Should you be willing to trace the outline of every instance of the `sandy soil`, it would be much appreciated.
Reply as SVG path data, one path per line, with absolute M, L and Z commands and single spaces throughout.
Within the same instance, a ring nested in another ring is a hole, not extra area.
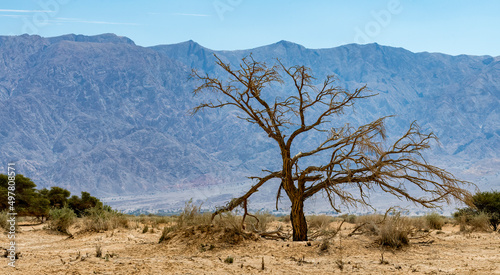
M 397 250 L 383 250 L 374 243 L 374 237 L 361 235 L 347 236 L 354 225 L 344 224 L 341 233 L 331 239 L 327 252 L 320 250 L 321 241 L 297 242 L 259 239 L 255 241 L 248 240 L 236 245 L 230 245 L 215 241 L 206 241 L 194 238 L 198 245 L 187 245 L 181 240 L 172 240 L 167 243 L 158 243 L 161 233 L 160 229 L 143 234 L 140 227 L 133 229 L 116 229 L 108 232 L 75 234 L 73 238 L 43 229 L 43 225 L 23 226 L 17 236 L 18 250 L 23 254 L 16 262 L 16 268 L 7 266 L 8 259 L 0 258 L 0 274 L 338 274 L 473 274 L 500 274 L 500 233 L 459 233 L 459 227 L 446 225 L 441 232 L 433 231 L 426 237 L 411 240 L 411 246 Z M 7 235 L 0 235 L 0 247 L 6 248 L 8 243 Z M 101 258 L 96 257 L 96 246 L 101 246 L 103 253 Z M 223 261 L 231 255 L 235 261 L 231 264 Z

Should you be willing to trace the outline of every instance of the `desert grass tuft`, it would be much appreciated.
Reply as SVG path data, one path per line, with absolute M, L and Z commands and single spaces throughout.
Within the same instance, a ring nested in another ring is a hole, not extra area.
M 409 236 L 411 232 L 412 228 L 412 224 L 411 220 L 407 217 L 402 217 L 400 213 L 396 211 L 392 216 L 388 217 L 382 224 L 378 236 L 378 241 L 380 245 L 392 248 L 400 248 L 409 245 Z
M 2 228 L 6 230 L 9 230 L 10 225 L 8 221 L 8 211 L 6 210 L 4 210 L 0 212 L 0 228 Z
M 183 212 L 179 214 L 176 221 L 172 224 L 164 227 L 159 242 L 163 242 L 168 241 L 174 238 L 180 238 L 186 245 L 199 247 L 203 243 L 215 241 L 221 244 L 226 244 L 233 245 L 247 239 L 256 239 L 253 234 L 245 232 L 242 227 L 242 217 L 230 212 L 222 213 L 218 215 L 212 220 L 212 213 L 201 213 L 201 206 L 193 205 L 192 200 L 186 203 Z
M 306 217 L 308 226 L 311 229 L 323 229 L 327 227 L 328 227 L 329 224 L 334 221 L 334 218 L 330 216 L 324 215 L 312 215 Z
M 338 217 L 340 218 L 346 222 L 351 224 L 355 224 L 356 222 L 356 220 L 357 216 L 353 214 L 344 214 Z
M 96 244 L 96 254 L 95 254 L 97 258 L 101 258 L 103 253 L 102 250 L 102 248 L 100 244 Z
M 440 215 L 437 213 L 433 212 L 433 213 L 425 215 L 424 217 L 429 228 L 432 229 L 441 230 L 444 224 L 444 218 Z
M 245 220 L 246 227 L 252 230 L 256 230 L 261 232 L 265 232 L 267 229 L 270 223 L 276 220 L 275 216 L 266 211 L 259 211 L 252 215 L 256 217 L 257 218 L 255 218 L 251 216 L 247 216 Z
M 372 215 L 366 215 L 358 216 L 355 221 L 356 222 L 356 226 L 359 227 L 359 231 L 363 233 L 363 234 L 372 235 L 378 235 L 380 231 L 380 227 L 382 222 L 384 219 L 384 215 L 374 214 L 370 214 Z
M 460 228 L 460 232 L 470 232 L 477 231 L 486 232 L 491 231 L 490 222 L 490 216 L 488 213 L 480 212 L 469 209 L 458 209 L 460 210 L 453 214 L 455 221 L 459 224 Z
M 86 231 L 94 231 L 98 232 L 116 229 L 117 228 L 128 228 L 128 217 L 124 214 L 114 210 L 103 208 L 97 207 L 86 209 L 84 217 L 83 228 Z
M 469 224 L 470 224 L 472 232 L 473 231 L 487 232 L 491 231 L 490 222 L 490 215 L 486 213 L 482 212 L 479 212 L 478 214 L 470 218 Z
M 234 258 L 230 256 L 228 256 L 224 261 L 225 263 L 232 264 L 234 262 Z

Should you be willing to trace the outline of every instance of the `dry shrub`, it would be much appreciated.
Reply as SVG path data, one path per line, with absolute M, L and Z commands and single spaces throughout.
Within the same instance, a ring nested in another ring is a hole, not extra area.
M 460 226 L 460 232 L 469 232 L 478 231 L 487 232 L 491 230 L 490 224 L 490 216 L 488 213 L 480 212 L 467 208 L 460 209 L 455 213 L 453 215 L 455 220 Z
M 8 213 L 10 213 L 6 210 L 4 210 L 0 212 L 0 228 L 2 228 L 9 231 L 10 225 L 8 221 L 9 216 Z
M 242 232 L 243 230 L 241 226 L 242 224 L 242 217 L 236 215 L 231 212 L 225 212 L 227 213 L 222 213 L 218 215 L 219 216 L 214 218 L 213 223 L 217 227 L 226 229 L 227 228 L 231 229 L 237 232 Z M 211 219 L 211 214 L 207 213 L 209 218 L 210 217 Z
M 333 217 L 325 215 L 312 215 L 306 217 L 308 228 L 313 229 L 323 229 L 327 227 L 334 220 Z
M 170 223 L 174 221 L 174 218 L 170 216 L 156 216 L 152 217 L 152 226 L 156 228 L 161 224 L 166 224 Z
M 257 236 L 251 233 L 244 232 L 241 228 L 241 224 L 239 227 L 234 226 L 224 227 L 220 225 L 223 223 L 214 223 L 214 225 L 208 225 L 188 226 L 180 228 L 176 226 L 169 226 L 165 227 L 160 238 L 159 243 L 172 241 L 176 240 L 183 243 L 188 246 L 195 247 L 199 247 L 203 244 L 210 245 L 208 244 L 225 245 L 234 245 L 246 240 L 258 240 Z M 223 224 L 228 225 L 228 222 Z
M 175 217 L 169 216 L 147 215 L 141 214 L 141 215 L 133 218 L 132 221 L 132 226 L 134 229 L 139 228 L 146 226 L 150 227 L 151 228 L 160 229 L 160 226 L 170 224 L 175 222 L 177 218 Z
M 490 215 L 487 215 L 489 214 L 483 212 L 479 212 L 478 214 L 470 218 L 469 224 L 471 227 L 471 231 L 478 231 L 487 232 L 491 231 L 490 222 Z
M 193 204 L 191 199 L 185 205 L 183 212 L 180 213 L 176 221 L 177 227 L 182 228 L 182 227 L 200 225 L 207 225 L 211 224 L 211 213 L 201 213 L 201 205 L 198 206 Z
M 110 230 L 122 227 L 123 228 L 128 228 L 128 217 L 124 214 L 116 211 L 109 208 L 93 207 L 85 211 L 83 226 L 83 230 L 88 231 L 97 231 L 97 232 Z
M 167 242 L 173 240 L 178 240 L 186 244 L 187 246 L 198 247 L 203 244 L 227 244 L 231 245 L 239 243 L 244 240 L 250 239 L 254 240 L 258 238 L 253 234 L 244 232 L 241 226 L 242 218 L 230 212 L 221 214 L 212 221 L 211 218 L 212 213 L 202 213 L 199 206 L 194 206 L 190 200 L 186 205 L 182 213 L 178 216 L 175 224 L 171 226 L 165 226 L 161 235 L 159 242 Z
M 282 216 L 278 219 L 280 222 L 287 223 L 291 223 L 291 220 L 290 215 L 286 215 Z
M 259 211 L 252 215 L 258 219 L 256 219 L 251 216 L 247 216 L 245 220 L 246 227 L 251 230 L 256 230 L 261 232 L 265 232 L 267 230 L 269 223 L 270 223 L 276 220 L 275 216 L 266 211 Z
M 431 229 L 441 230 L 444 224 L 444 218 L 440 215 L 437 213 L 434 212 L 430 214 L 424 216 L 428 226 Z
M 352 214 L 344 214 L 338 217 L 342 218 L 341 219 L 348 223 L 355 224 L 356 224 L 356 217 L 357 219 L 356 215 Z
M 467 217 L 465 216 L 459 216 L 455 218 L 460 227 L 460 232 L 466 232 L 467 230 Z
M 427 221 L 425 217 L 415 217 L 411 218 L 412 225 L 417 231 L 421 231 L 428 232 L 429 230 L 429 226 Z
M 360 226 L 359 231 L 365 234 L 372 235 L 378 235 L 380 231 L 380 227 L 382 222 L 384 218 L 384 215 L 374 214 L 370 214 L 372 215 L 368 215 L 358 216 L 356 219 L 356 226 Z
M 411 232 L 412 228 L 412 221 L 407 217 L 401 217 L 401 214 L 398 212 L 387 218 L 386 219 L 381 226 L 378 238 L 378 242 L 380 245 L 387 246 L 393 248 L 400 248 L 409 244 L 409 236 Z

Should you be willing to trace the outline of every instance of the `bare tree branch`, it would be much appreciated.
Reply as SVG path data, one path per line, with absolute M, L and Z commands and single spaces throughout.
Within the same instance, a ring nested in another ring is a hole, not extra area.
M 272 66 L 256 61 L 251 55 L 243 59 L 238 68 L 233 68 L 216 56 L 216 63 L 229 77 L 222 79 L 200 74 L 194 70 L 192 76 L 201 81 L 201 85 L 194 90 L 195 95 L 207 91 L 218 97 L 203 103 L 192 110 L 193 114 L 205 109 L 213 109 L 231 107 L 243 111 L 239 118 L 259 126 L 268 136 L 276 141 L 279 148 L 282 162 L 282 170 L 278 172 L 270 172 L 266 177 L 253 177 L 259 181 L 242 196 L 231 201 L 224 207 L 217 209 L 211 217 L 242 205 L 247 215 L 246 206 L 247 199 L 269 180 L 278 177 L 281 181 L 276 197 L 276 209 L 283 189 L 292 203 L 291 216 L 294 240 L 307 240 L 307 226 L 303 209 L 304 201 L 321 191 L 325 192 L 333 209 L 340 212 L 340 206 L 351 206 L 364 205 L 370 207 L 369 196 L 372 190 L 379 189 L 400 199 L 404 199 L 425 207 L 438 207 L 440 202 L 448 202 L 452 199 L 467 201 L 471 194 L 462 187 L 474 184 L 456 178 L 451 174 L 440 168 L 428 164 L 422 153 L 438 138 L 432 133 L 423 135 L 415 121 L 411 124 L 407 132 L 389 146 L 385 146 L 386 135 L 384 123 L 386 116 L 356 128 L 348 124 L 337 128 L 326 128 L 332 118 L 342 114 L 359 100 L 376 95 L 363 86 L 351 92 L 335 85 L 336 80 L 335 76 L 327 76 L 323 83 L 316 85 L 310 69 L 304 66 L 287 67 L 279 60 Z M 298 136 L 305 135 L 311 130 L 327 133 L 325 140 L 311 150 L 291 156 L 291 148 Z M 274 84 L 285 85 L 285 79 L 291 83 L 291 88 L 283 98 L 269 93 Z M 299 165 L 311 160 L 313 156 L 316 162 L 320 157 L 325 161 L 301 169 Z M 408 193 L 409 186 L 424 192 L 425 196 L 419 197 Z

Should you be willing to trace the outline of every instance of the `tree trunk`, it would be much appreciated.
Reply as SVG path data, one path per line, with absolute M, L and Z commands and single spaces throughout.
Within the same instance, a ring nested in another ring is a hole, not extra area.
M 293 233 L 293 241 L 308 241 L 307 234 L 307 224 L 306 219 L 304 214 L 303 205 L 304 204 L 303 200 L 300 196 L 296 196 L 298 197 L 292 199 L 292 207 L 290 216 L 292 225 Z

